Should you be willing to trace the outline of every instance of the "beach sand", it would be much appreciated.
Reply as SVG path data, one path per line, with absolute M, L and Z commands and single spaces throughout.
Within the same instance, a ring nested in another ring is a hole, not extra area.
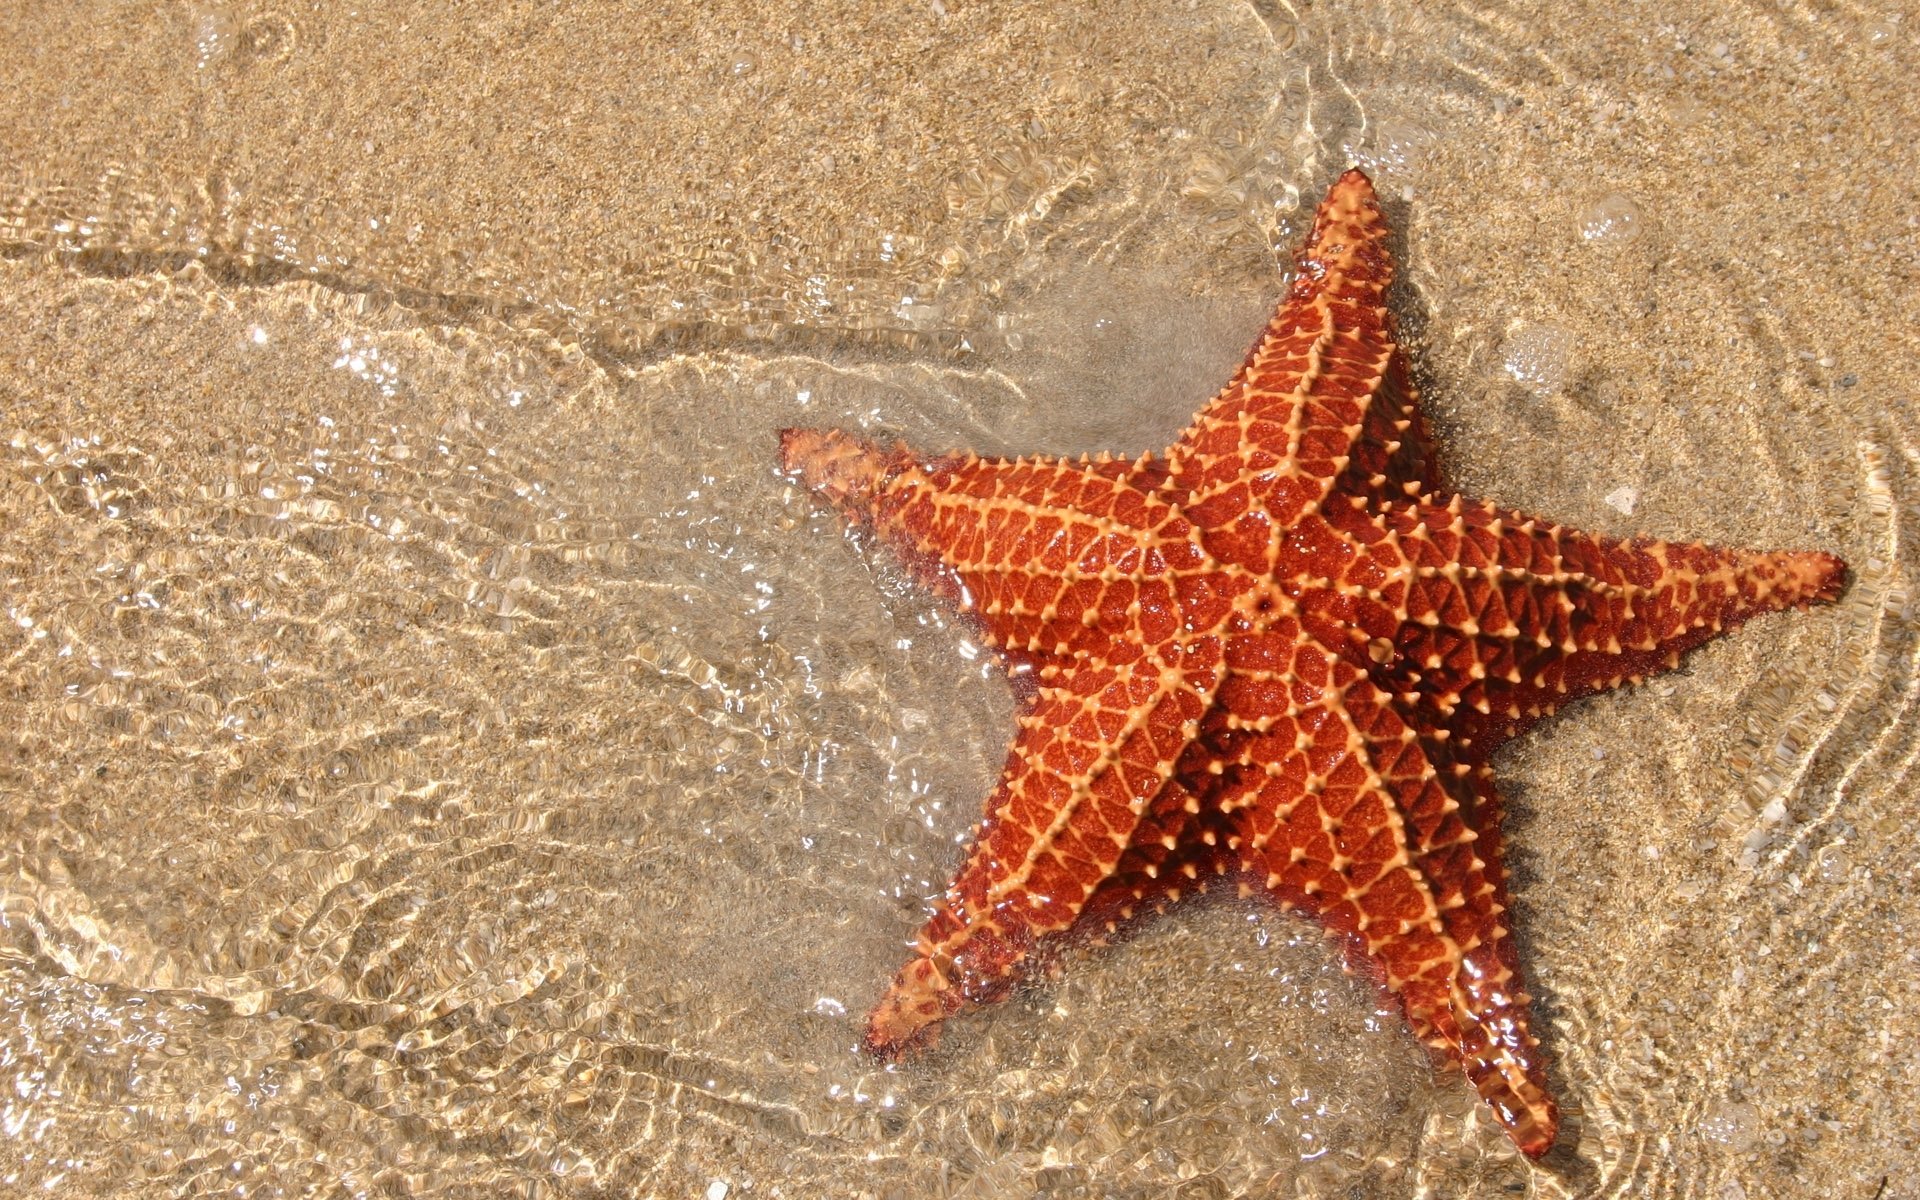
M 1920 570 L 1915 23 L 1895 11 L 1821 6 L 1183 3 L 1125 6 L 865 2 L 574 6 L 12 5 L 0 17 L 0 1037 L 0 1178 L 17 1194 L 836 1197 L 1920 1196 L 1920 1020 L 1915 575 Z M 1400 311 L 1450 479 L 1464 491 L 1595 531 L 1839 552 L 1854 572 L 1840 604 L 1756 621 L 1648 685 L 1582 702 L 1501 754 L 1519 942 L 1568 1126 L 1545 1164 L 1521 1160 L 1458 1075 L 1434 1070 L 1397 1015 L 1305 921 L 1234 901 L 1184 905 L 1117 947 L 1069 952 L 1060 977 L 951 1024 L 937 1050 L 890 1069 L 858 1051 L 861 1022 L 954 865 L 1006 749 L 1014 699 L 965 626 L 776 470 L 776 430 L 815 423 L 992 454 L 1159 449 L 1238 362 L 1277 297 L 1310 206 L 1349 163 L 1373 172 L 1401 237 Z

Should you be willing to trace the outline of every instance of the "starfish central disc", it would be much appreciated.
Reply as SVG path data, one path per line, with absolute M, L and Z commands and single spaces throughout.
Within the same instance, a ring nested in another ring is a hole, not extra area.
M 961 607 L 1027 684 L 1017 735 L 967 856 L 867 1026 L 867 1047 L 885 1057 L 929 1041 L 945 1018 L 1000 998 L 1068 937 L 1103 934 L 1222 880 L 1316 919 L 1338 939 L 1352 968 L 1379 980 L 1438 1059 L 1460 1066 L 1524 1153 L 1537 1157 L 1553 1145 L 1558 1122 L 1513 945 L 1492 752 L 1565 702 L 1673 667 L 1685 651 L 1758 613 L 1835 598 L 1846 567 L 1824 552 L 1765 553 L 1587 534 L 1454 494 L 1443 484 L 1385 296 L 1393 274 L 1386 226 L 1368 178 L 1350 170 L 1332 186 L 1299 257 L 1293 284 L 1241 368 L 1166 452 L 1131 461 L 926 455 L 829 430 L 785 430 L 784 466 L 894 549 L 919 581 Z

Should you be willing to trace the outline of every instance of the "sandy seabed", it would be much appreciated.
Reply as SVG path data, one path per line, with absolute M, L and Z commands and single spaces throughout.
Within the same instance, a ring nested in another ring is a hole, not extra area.
M 1916 623 L 1920 474 L 1916 389 L 1916 20 L 1895 10 L 1795 4 L 874 4 L 10 5 L 0 15 L 0 1042 L 0 1181 L 22 1195 L 820 1196 L 1909 1198 L 1920 1194 Z M 1568 1125 L 1554 1157 L 1532 1166 L 1305 922 L 1233 901 L 1183 906 L 1119 947 L 1070 953 L 1061 978 L 955 1022 L 936 1052 L 888 1070 L 857 1051 L 860 1023 L 957 858 L 1011 732 L 1012 696 L 962 624 L 775 471 L 775 430 L 813 423 L 998 454 L 1159 448 L 1237 363 L 1275 298 L 1312 201 L 1351 162 L 1375 174 L 1402 237 L 1401 311 L 1449 475 L 1465 491 L 1597 531 L 1836 551 L 1854 567 L 1839 605 L 1760 620 L 1647 686 L 1585 702 L 1512 745 L 1500 760 L 1521 947 Z

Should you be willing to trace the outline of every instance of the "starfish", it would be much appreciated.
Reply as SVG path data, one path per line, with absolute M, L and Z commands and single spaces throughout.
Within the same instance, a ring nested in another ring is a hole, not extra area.
M 864 1045 L 884 1059 L 930 1043 L 945 1019 L 999 999 L 1073 937 L 1096 939 L 1222 881 L 1318 920 L 1343 948 L 1349 968 L 1379 981 L 1438 1062 L 1458 1065 L 1524 1154 L 1537 1158 L 1552 1146 L 1559 1125 L 1515 952 L 1492 755 L 1504 743 L 1568 702 L 1676 666 L 1684 652 L 1758 613 L 1836 598 L 1846 564 L 1822 552 L 1767 553 L 1589 534 L 1458 495 L 1445 486 L 1385 296 L 1393 275 L 1387 227 L 1368 177 L 1351 169 L 1332 185 L 1300 254 L 1291 287 L 1240 369 L 1165 453 L 1132 459 L 989 458 L 879 446 L 839 430 L 783 430 L 783 466 L 897 553 L 915 579 L 961 608 L 1004 659 L 1022 701 L 1016 737 L 967 855 L 868 1024 Z

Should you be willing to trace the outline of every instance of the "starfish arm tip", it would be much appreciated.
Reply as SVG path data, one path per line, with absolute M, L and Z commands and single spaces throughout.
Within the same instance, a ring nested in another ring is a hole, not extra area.
M 1550 1151 L 1557 1141 L 1560 1125 L 1560 1110 L 1545 1087 L 1544 1064 L 1529 1048 L 1509 1047 L 1507 1052 L 1471 1058 L 1463 1064 L 1474 1086 L 1516 1147 L 1530 1160 L 1539 1160 Z
M 912 456 L 902 444 L 888 450 L 855 435 L 836 429 L 788 428 L 779 432 L 782 469 L 840 508 L 858 513 L 885 484 L 911 462 Z
M 1368 192 L 1374 191 L 1372 180 L 1366 171 L 1357 165 L 1348 167 L 1337 179 L 1332 190 L 1361 188 Z
M 928 958 L 916 958 L 903 967 L 888 990 L 870 1013 L 862 1044 L 867 1052 L 880 1061 L 896 1061 L 937 1045 L 941 1024 L 964 1006 L 962 997 L 943 973 Z
M 1843 593 L 1849 580 L 1850 570 L 1846 562 L 1837 556 L 1823 551 L 1796 552 L 1788 556 L 1805 588 L 1809 602 L 1833 602 Z

